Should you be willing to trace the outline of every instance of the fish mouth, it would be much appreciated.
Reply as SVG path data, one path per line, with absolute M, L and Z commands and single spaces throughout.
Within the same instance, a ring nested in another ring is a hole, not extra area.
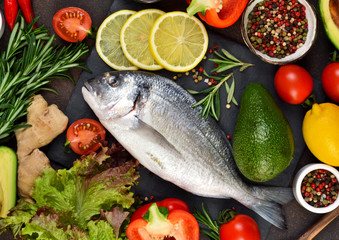
M 84 84 L 85 89 L 90 92 L 93 90 L 91 86 L 88 82 L 87 80 Z

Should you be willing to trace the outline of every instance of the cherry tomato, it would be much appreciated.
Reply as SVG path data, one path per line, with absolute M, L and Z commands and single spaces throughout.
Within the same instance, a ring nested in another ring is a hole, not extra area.
M 292 104 L 299 104 L 305 101 L 312 92 L 313 88 L 313 81 L 311 75 L 303 68 L 297 65 L 290 64 L 280 67 L 275 76 L 274 81 L 274 85 L 277 92 L 281 99 L 286 102 Z
M 174 210 L 178 210 L 178 209 L 186 211 L 186 212 L 190 212 L 190 210 L 187 204 L 183 201 L 179 199 L 173 198 L 168 198 L 161 201 L 157 202 L 156 203 L 158 207 L 164 207 L 168 208 L 169 212 L 170 212 Z M 131 217 L 131 222 L 132 222 L 137 219 L 142 218 L 147 212 L 152 204 L 153 203 L 147 203 L 149 204 L 144 205 L 136 210 Z
M 220 237 L 220 240 L 231 240 L 229 239 L 236 240 L 259 240 L 261 239 L 260 232 L 259 228 L 256 222 L 250 217 L 246 215 L 242 214 L 237 214 L 232 220 L 228 222 L 221 225 L 219 233 Z
M 72 150 L 76 153 L 82 155 L 86 155 L 99 149 L 100 147 L 100 141 L 104 140 L 106 136 L 106 132 L 103 126 L 99 122 L 92 119 L 80 119 L 69 126 L 66 136 Z
M 70 42 L 74 42 L 81 41 L 86 37 L 91 28 L 92 21 L 90 15 L 84 10 L 80 8 L 74 7 L 68 7 L 60 10 L 54 15 L 53 20 L 53 26 L 55 31 L 58 35 L 60 37 L 66 41 Z
M 339 62 L 335 62 L 330 64 L 326 66 L 322 74 L 322 86 L 327 96 L 332 100 L 337 103 L 339 103 Z

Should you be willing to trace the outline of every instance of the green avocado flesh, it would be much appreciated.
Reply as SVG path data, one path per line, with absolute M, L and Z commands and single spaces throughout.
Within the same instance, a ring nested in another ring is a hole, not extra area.
M 8 212 L 11 208 L 15 206 L 16 200 L 16 189 L 17 167 L 17 158 L 15 152 L 9 148 L 4 146 L 0 146 L 0 217 L 4 218 L 7 216 Z
M 325 30 L 329 38 L 338 50 L 339 48 L 339 0 L 319 0 L 319 5 L 320 13 Z
M 241 99 L 241 103 L 233 139 L 233 150 L 235 162 L 241 173 L 251 181 L 260 182 L 271 180 L 287 168 L 293 158 L 294 150 L 294 142 L 292 130 L 287 120 L 267 89 L 258 83 L 251 83 L 246 88 Z

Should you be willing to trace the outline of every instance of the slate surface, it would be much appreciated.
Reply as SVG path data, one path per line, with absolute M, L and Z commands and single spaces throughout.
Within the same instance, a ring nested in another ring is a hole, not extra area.
M 140 179 L 148 179 L 153 183 L 150 187 L 143 182 L 138 187 L 139 191 L 145 196 L 155 195 L 155 200 L 159 200 L 166 196 L 173 196 L 184 197 L 191 207 L 200 206 L 202 201 L 207 204 L 212 216 L 216 217 L 217 213 L 220 209 L 236 206 L 239 212 L 247 212 L 258 221 L 264 239 L 271 240 L 278 240 L 296 239 L 321 218 L 321 215 L 312 214 L 304 209 L 294 200 L 284 206 L 288 226 L 288 230 L 282 230 L 272 227 L 254 213 L 232 200 L 221 200 L 200 198 L 185 192 L 155 176 L 151 177 L 146 170 L 141 170 L 144 177 Z M 277 67 L 260 62 L 244 45 L 239 31 L 240 21 L 225 29 L 214 29 L 206 26 L 209 30 L 211 44 L 218 43 L 220 48 L 225 48 L 242 60 L 257 64 L 253 69 L 249 69 L 242 73 L 235 71 L 236 77 L 236 89 L 235 96 L 239 100 L 245 86 L 252 81 L 259 81 L 268 87 L 286 114 L 293 127 L 294 131 L 301 131 L 297 125 L 301 125 L 300 120 L 305 111 L 301 107 L 289 105 L 280 101 L 274 92 L 272 78 Z M 167 11 L 174 10 L 183 10 L 185 6 L 185 0 L 172 0 L 157 4 L 147 5 L 137 4 L 131 0 L 95 0 L 91 1 L 73 0 L 48 0 L 44 1 L 32 1 L 36 16 L 41 16 L 38 23 L 44 24 L 53 31 L 51 20 L 55 12 L 63 7 L 72 6 L 77 6 L 86 10 L 91 14 L 94 25 L 99 26 L 107 14 L 123 8 L 136 10 L 151 7 L 160 8 Z M 76 80 L 79 78 L 76 88 L 66 80 L 59 80 L 49 84 L 59 91 L 60 95 L 56 96 L 49 93 L 42 93 L 49 103 L 55 103 L 70 116 L 70 122 L 78 119 L 77 114 L 85 108 L 85 116 L 93 116 L 91 111 L 85 106 L 77 106 L 77 101 L 83 102 L 79 97 L 79 90 L 84 80 L 111 69 L 104 64 L 93 49 L 88 59 L 87 65 L 91 68 L 94 74 L 82 73 L 78 70 L 72 70 L 71 73 Z M 319 19 L 319 30 L 316 44 L 307 56 L 297 63 L 307 69 L 311 74 L 316 86 L 315 92 L 319 102 L 325 101 L 323 92 L 320 88 L 320 79 L 322 70 L 328 62 L 329 53 L 335 49 L 325 35 L 324 30 Z M 307 163 L 317 161 L 307 149 L 302 141 L 298 143 L 298 150 L 292 164 L 279 179 L 269 184 L 288 186 L 295 170 Z M 231 111 L 224 111 L 220 123 L 226 133 L 232 135 L 237 112 L 236 108 L 232 107 Z M 327 239 L 339 239 L 339 221 L 337 218 L 314 239 L 318 240 Z M 203 84 L 196 85 L 189 79 L 182 79 L 177 82 L 187 88 L 196 89 L 202 89 L 207 86 Z M 66 160 L 54 155 L 51 160 L 60 161 L 66 166 L 70 166 L 74 156 Z M 0 42 L 1 49 L 5 48 L 9 33 L 8 28 Z M 0 235 L 0 239 L 13 239 L 10 234 Z M 158 73 L 170 77 L 174 75 L 161 71 Z M 91 40 L 86 40 L 91 47 L 95 43 Z M 57 43 L 65 44 L 62 40 L 57 39 Z M 297 133 L 296 139 L 300 139 L 300 134 Z M 315 5 L 316 0 L 310 2 Z M 74 88 L 74 95 L 70 98 Z M 148 191 L 143 193 L 143 188 Z M 59 167 L 54 161 L 55 166 Z
M 274 75 L 278 67 L 264 62 L 251 53 L 245 46 L 236 42 L 223 37 L 221 33 L 209 29 L 208 32 L 210 40 L 210 48 L 217 44 L 219 49 L 224 48 L 240 59 L 247 62 L 253 63 L 255 66 L 251 67 L 240 73 L 238 70 L 234 70 L 236 85 L 235 98 L 240 102 L 241 95 L 247 85 L 251 82 L 259 82 L 268 88 L 289 121 L 294 134 L 295 146 L 295 152 L 294 157 L 289 167 L 281 174 L 276 178 L 262 185 L 288 186 L 292 177 L 293 173 L 305 147 L 301 131 L 301 125 L 305 110 L 300 106 L 292 106 L 281 101 L 274 90 L 273 81 Z M 141 176 L 139 185 L 135 189 L 136 193 L 143 197 L 155 196 L 155 200 L 173 196 L 180 198 L 188 202 L 191 207 L 200 207 L 202 202 L 210 209 L 211 213 L 215 216 L 219 210 L 235 206 L 238 211 L 251 215 L 258 222 L 262 235 L 262 239 L 266 238 L 270 224 L 261 218 L 256 214 L 233 200 L 225 200 L 205 198 L 198 197 L 186 192 L 150 173 L 145 169 L 141 168 Z M 66 114 L 69 118 L 70 123 L 82 118 L 96 118 L 91 110 L 83 99 L 81 92 L 81 88 L 85 80 L 92 78 L 106 71 L 112 70 L 100 59 L 94 47 L 87 61 L 87 66 L 91 69 L 92 73 L 84 72 L 81 75 L 66 109 Z M 74 158 L 78 157 L 74 154 L 70 155 L 64 154 L 60 147 L 65 138 L 64 134 L 56 139 L 48 148 L 47 154 L 50 159 L 65 167 L 70 167 Z M 234 128 L 239 108 L 234 106 L 229 110 L 223 108 L 219 124 L 226 134 L 233 135 Z M 112 5 L 109 13 L 124 9 L 139 10 L 145 8 L 145 4 L 139 4 L 132 1 L 119 0 L 115 0 Z M 146 6 L 150 8 L 158 8 L 165 11 L 184 10 L 184 5 L 180 3 L 183 1 L 165 1 L 158 4 Z M 191 76 L 183 76 L 176 82 L 186 89 L 203 89 L 208 86 L 202 82 L 198 84 L 194 83 Z M 155 72 L 166 77 L 171 78 L 176 74 L 163 70 Z M 202 64 L 203 68 L 210 69 L 214 66 L 206 60 Z M 320 92 L 321 87 L 318 81 L 315 85 L 315 92 Z M 225 102 L 225 92 L 221 90 L 221 97 L 223 102 Z M 318 99 L 324 98 L 322 94 L 318 94 Z M 213 55 L 206 55 L 209 57 Z

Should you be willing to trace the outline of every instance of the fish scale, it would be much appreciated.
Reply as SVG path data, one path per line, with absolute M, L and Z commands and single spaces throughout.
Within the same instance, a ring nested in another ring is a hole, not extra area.
M 106 73 L 102 76 L 87 81 L 82 89 L 83 97 L 105 128 L 115 137 L 118 142 L 143 165 L 149 170 L 160 177 L 194 194 L 207 197 L 220 198 L 233 198 L 256 212 L 265 219 L 278 227 L 283 228 L 285 224 L 280 204 L 284 204 L 293 198 L 290 188 L 252 186 L 244 182 L 237 171 L 233 157 L 231 145 L 223 132 L 212 118 L 202 119 L 200 115 L 201 107 L 191 108 L 197 102 L 188 92 L 171 80 L 152 73 L 137 71 L 119 71 Z

